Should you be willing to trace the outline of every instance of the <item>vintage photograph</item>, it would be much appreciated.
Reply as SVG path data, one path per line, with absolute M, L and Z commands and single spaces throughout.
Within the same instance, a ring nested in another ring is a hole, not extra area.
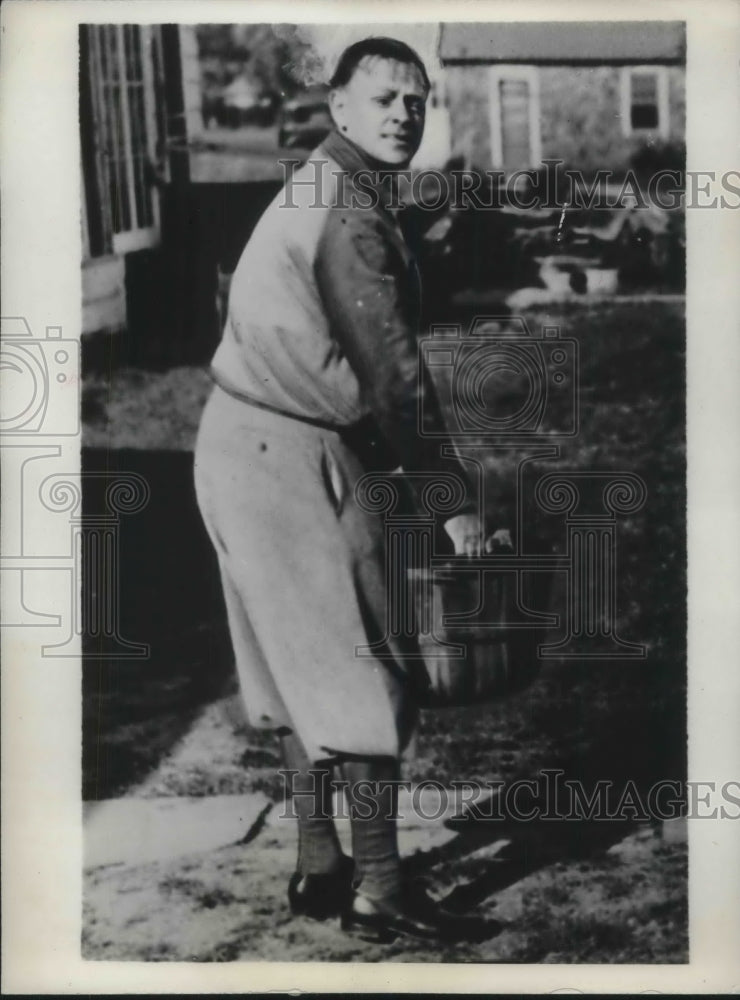
M 81 511 L 76 520 L 81 555 L 83 881 L 80 955 L 96 962 L 346 962 L 677 965 L 689 962 L 687 819 L 697 812 L 697 789 L 687 782 L 686 379 L 686 26 L 681 20 L 370 23 L 91 23 L 78 26 L 81 219 Z M 716 788 L 716 808 L 739 812 L 740 788 Z

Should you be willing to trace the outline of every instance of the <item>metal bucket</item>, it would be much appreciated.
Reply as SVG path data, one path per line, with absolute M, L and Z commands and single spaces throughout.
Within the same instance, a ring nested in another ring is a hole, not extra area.
M 547 609 L 553 573 L 527 573 L 522 576 L 515 570 L 497 570 L 477 566 L 474 559 L 464 566 L 452 565 L 437 569 L 410 569 L 417 616 L 419 645 L 427 670 L 429 686 L 423 707 L 450 707 L 496 700 L 526 688 L 537 677 L 541 664 L 537 646 L 545 642 L 545 630 L 552 621 L 542 611 Z

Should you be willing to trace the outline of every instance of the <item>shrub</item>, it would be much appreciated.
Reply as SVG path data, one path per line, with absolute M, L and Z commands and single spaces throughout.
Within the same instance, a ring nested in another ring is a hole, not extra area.
M 685 169 L 686 157 L 686 151 L 685 142 L 676 140 L 662 141 L 649 140 L 634 151 L 630 158 L 630 166 L 637 175 L 645 176 L 665 170 L 677 171 L 682 173 Z

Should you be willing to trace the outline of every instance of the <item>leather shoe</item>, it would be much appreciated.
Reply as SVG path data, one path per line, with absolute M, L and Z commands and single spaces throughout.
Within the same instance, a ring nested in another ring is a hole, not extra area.
M 296 871 L 291 877 L 288 887 L 288 900 L 292 914 L 296 916 L 302 915 L 320 921 L 339 915 L 347 908 L 352 896 L 352 876 L 354 869 L 354 864 L 351 858 L 344 856 L 340 867 L 336 872 L 304 875 Z
M 426 940 L 442 942 L 479 941 L 491 936 L 488 925 L 482 918 L 461 916 L 446 910 L 426 893 L 423 888 L 412 883 L 404 888 L 398 895 L 381 899 L 372 899 L 359 892 L 354 894 L 349 905 L 342 914 L 341 925 L 344 931 L 359 931 L 361 936 L 380 943 L 390 942 L 400 935 Z

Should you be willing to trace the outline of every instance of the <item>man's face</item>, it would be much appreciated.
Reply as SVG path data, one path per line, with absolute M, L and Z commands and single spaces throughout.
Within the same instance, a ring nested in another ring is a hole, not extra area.
M 387 164 L 404 165 L 410 161 L 420 146 L 424 130 L 426 90 L 421 71 L 414 65 L 379 57 L 367 56 L 361 60 L 347 85 L 331 92 L 330 100 L 333 117 L 343 134 L 353 141 L 373 157 Z

